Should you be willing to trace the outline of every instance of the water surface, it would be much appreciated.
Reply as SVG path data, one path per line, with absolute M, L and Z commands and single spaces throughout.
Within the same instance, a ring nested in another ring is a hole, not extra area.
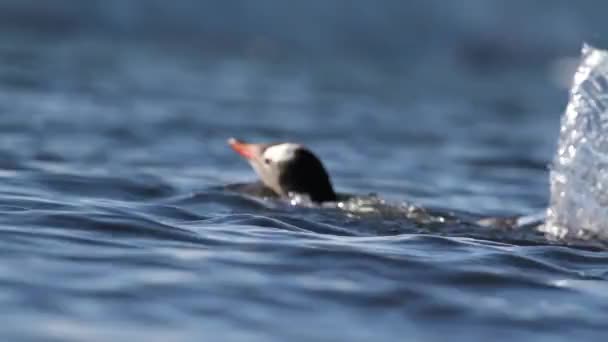
M 331 341 L 408 340 L 536 340 L 540 341 L 603 340 L 608 309 L 608 253 L 601 247 L 549 240 L 534 230 L 484 229 L 468 222 L 477 217 L 534 214 L 545 210 L 549 199 L 548 167 L 554 155 L 571 72 L 561 67 L 578 54 L 580 40 L 563 32 L 582 32 L 594 26 L 578 19 L 599 11 L 589 4 L 572 13 L 565 1 L 547 12 L 544 7 L 520 2 L 505 10 L 495 2 L 468 2 L 469 11 L 455 11 L 438 2 L 422 7 L 392 3 L 373 13 L 366 7 L 344 12 L 341 23 L 323 17 L 337 6 L 304 6 L 301 11 L 320 20 L 321 36 L 311 24 L 287 25 L 293 9 L 274 8 L 284 19 L 252 19 L 250 12 L 237 10 L 232 31 L 208 13 L 173 25 L 158 20 L 155 32 L 144 19 L 158 14 L 139 17 L 141 2 L 109 2 L 90 12 L 74 2 L 67 1 L 26 31 L 19 20 L 42 14 L 30 8 L 13 12 L 0 39 L 0 311 L 2 340 L 106 341 L 111 340 Z M 225 145 L 230 135 L 253 141 L 298 141 L 311 147 L 325 162 L 339 192 L 379 196 L 371 211 L 292 206 L 288 202 L 259 199 L 223 189 L 228 184 L 255 179 L 252 170 Z M 421 223 L 407 215 L 410 203 L 457 219 Z M 444 18 L 445 25 L 415 26 L 422 14 Z M 167 20 L 207 6 L 167 10 Z M 538 14 L 543 26 L 531 20 L 515 25 L 522 12 Z M 411 24 L 385 19 L 389 12 L 410 16 Z M 22 8 L 9 0 L 4 6 Z

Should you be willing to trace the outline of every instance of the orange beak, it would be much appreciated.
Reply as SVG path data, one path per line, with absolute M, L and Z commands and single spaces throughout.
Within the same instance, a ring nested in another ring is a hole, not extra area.
M 258 151 L 258 146 L 255 144 L 249 144 L 238 140 L 234 138 L 230 138 L 227 143 L 238 153 L 245 158 L 249 160 L 254 158 L 257 155 Z

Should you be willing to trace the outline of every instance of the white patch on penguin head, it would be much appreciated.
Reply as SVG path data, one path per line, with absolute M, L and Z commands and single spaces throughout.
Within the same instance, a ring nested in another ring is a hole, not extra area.
M 278 163 L 290 160 L 294 158 L 297 150 L 302 148 L 302 146 L 298 144 L 290 143 L 283 143 L 281 144 L 273 145 L 267 148 L 263 153 L 264 159 L 268 159 L 272 162 Z

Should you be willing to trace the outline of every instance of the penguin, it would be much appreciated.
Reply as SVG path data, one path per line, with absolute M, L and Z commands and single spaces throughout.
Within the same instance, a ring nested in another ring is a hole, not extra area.
M 303 145 L 289 142 L 277 143 L 248 143 L 231 137 L 227 143 L 251 165 L 261 182 L 250 184 L 234 184 L 231 189 L 265 197 L 277 197 L 289 199 L 295 195 L 305 195 L 312 201 L 320 204 L 326 202 L 334 202 L 350 198 L 343 195 L 338 196 L 334 190 L 328 173 L 319 158 L 309 149 Z M 544 220 L 541 216 L 533 215 L 529 217 L 524 216 L 504 217 L 490 217 L 474 219 L 472 221 L 464 220 L 481 227 L 500 229 L 511 229 L 537 225 Z M 457 221 L 464 221 L 451 215 L 437 213 L 433 214 L 424 209 L 416 207 L 416 215 L 423 217 L 436 217 L 450 218 Z
M 305 195 L 312 201 L 318 203 L 337 201 L 338 197 L 332 185 L 329 174 L 318 157 L 313 152 L 303 145 L 289 142 L 277 143 L 248 143 L 231 137 L 227 143 L 242 157 L 247 160 L 258 176 L 264 187 L 263 192 L 269 191 L 280 198 L 289 198 L 295 195 Z

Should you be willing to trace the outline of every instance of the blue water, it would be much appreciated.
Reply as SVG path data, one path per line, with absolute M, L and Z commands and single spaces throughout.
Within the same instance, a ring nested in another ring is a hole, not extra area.
M 601 243 L 582 244 L 548 239 L 534 229 L 485 229 L 469 223 L 479 217 L 535 214 L 548 204 L 548 165 L 553 158 L 572 69 L 583 39 L 601 38 L 608 28 L 601 19 L 608 7 L 600 1 L 576 5 L 566 1 L 538 2 L 466 1 L 459 5 L 442 2 L 313 2 L 293 8 L 278 1 L 214 5 L 185 0 L 174 5 L 160 1 L 63 1 L 50 5 L 25 1 L 5 1 L 0 4 L 0 219 L 0 339 L 8 341 L 202 341 L 414 341 L 527 340 L 544 341 L 604 341 L 608 314 L 608 253 Z M 251 169 L 225 145 L 231 135 L 251 141 L 294 141 L 306 144 L 324 160 L 338 191 L 363 196 L 375 192 L 378 201 L 352 210 L 293 206 L 286 202 L 257 198 L 226 190 L 225 185 L 256 179 Z M 447 218 L 445 222 L 417 220 L 406 210 L 412 204 Z

